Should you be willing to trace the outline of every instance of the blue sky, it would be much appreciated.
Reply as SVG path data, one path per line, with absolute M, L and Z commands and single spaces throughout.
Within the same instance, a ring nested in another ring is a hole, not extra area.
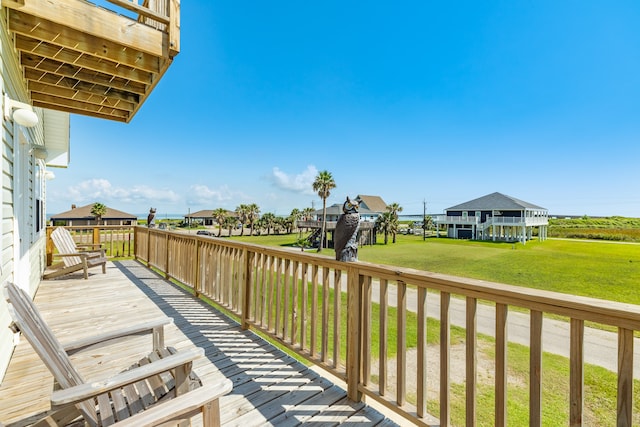
M 131 123 L 125 124 L 71 115 L 71 162 L 68 169 L 54 169 L 56 178 L 48 183 L 48 214 L 95 202 L 139 215 L 155 206 L 160 216 L 221 207 L 232 210 L 241 203 L 257 203 L 263 213 L 288 214 L 293 208 L 322 207 L 310 186 L 319 170 L 329 170 L 337 183 L 328 201 L 329 205 L 360 194 L 380 195 L 387 203 L 400 203 L 404 214 L 421 213 L 426 200 L 428 212 L 440 213 L 446 208 L 496 191 L 548 208 L 551 214 L 640 216 L 640 2 L 569 1 L 348 2 L 331 0 L 320 2 L 279 1 L 182 1 L 181 52 Z

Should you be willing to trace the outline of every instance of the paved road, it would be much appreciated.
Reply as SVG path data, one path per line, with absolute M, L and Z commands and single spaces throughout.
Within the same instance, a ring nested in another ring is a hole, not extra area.
M 586 363 L 602 367 L 617 373 L 617 334 L 596 329 L 585 327 L 584 340 L 584 355 Z M 562 321 L 545 318 L 543 322 L 543 351 L 569 358 L 570 342 L 569 323 Z M 508 341 L 529 346 L 529 314 L 511 311 L 508 314 Z M 490 336 L 495 337 L 495 311 L 494 307 L 479 303 L 477 311 L 477 332 Z M 452 324 L 464 328 L 466 322 L 465 301 L 459 298 L 452 298 L 450 305 L 450 320 Z M 440 313 L 440 296 L 434 293 L 429 293 L 427 297 L 427 316 L 439 319 Z M 634 378 L 640 379 L 640 339 L 636 338 L 634 342 Z M 407 289 L 407 309 L 413 312 L 417 312 L 417 291 L 413 289 Z M 389 305 L 397 307 L 397 290 L 395 285 L 389 284 L 388 293 Z M 379 301 L 379 283 L 374 280 L 372 284 L 372 298 L 377 304 Z M 343 276 L 342 289 L 346 292 L 346 281 Z

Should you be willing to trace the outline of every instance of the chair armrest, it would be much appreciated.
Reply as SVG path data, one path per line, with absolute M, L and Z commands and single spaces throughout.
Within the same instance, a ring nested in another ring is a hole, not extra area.
M 166 317 L 140 324 L 104 333 L 70 342 L 63 345 L 64 350 L 70 355 L 78 352 L 90 346 L 126 336 L 140 335 L 154 332 L 157 329 L 173 323 L 173 318 Z
M 76 243 L 76 247 L 80 248 L 81 247 L 96 247 L 100 248 L 102 247 L 102 243 Z
M 204 350 L 201 348 L 192 348 L 169 356 L 139 367 L 125 371 L 105 380 L 96 381 L 56 391 L 51 395 L 51 400 L 52 408 L 57 407 L 62 407 L 71 404 L 77 403 L 142 380 L 186 364 L 204 355 Z
M 230 380 L 225 378 L 210 384 L 206 384 L 185 394 L 148 409 L 115 424 L 120 427 L 125 427 L 152 426 L 169 421 L 177 420 L 196 415 L 205 404 L 211 401 L 218 399 L 232 390 L 233 386 Z
M 60 253 L 54 253 L 53 256 L 56 257 L 79 257 L 86 258 L 90 257 L 90 253 L 88 252 L 79 252 L 77 253 L 66 254 Z
M 107 249 L 102 248 L 100 249 L 94 249 L 88 250 L 80 249 L 78 253 L 80 254 L 84 254 L 88 255 L 89 258 L 96 257 L 105 256 L 106 250 Z

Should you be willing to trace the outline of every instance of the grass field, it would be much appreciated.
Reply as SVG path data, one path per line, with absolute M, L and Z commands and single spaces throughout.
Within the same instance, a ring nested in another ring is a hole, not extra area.
M 430 238 L 425 241 L 419 236 L 399 235 L 396 244 L 366 246 L 359 248 L 359 260 L 368 262 L 407 267 L 423 270 L 559 292 L 631 303 L 640 305 L 640 244 L 552 239 L 541 242 L 534 240 L 523 244 L 500 243 Z M 270 246 L 292 246 L 296 235 L 274 235 L 234 238 Z M 333 249 L 324 249 L 323 255 L 333 256 Z

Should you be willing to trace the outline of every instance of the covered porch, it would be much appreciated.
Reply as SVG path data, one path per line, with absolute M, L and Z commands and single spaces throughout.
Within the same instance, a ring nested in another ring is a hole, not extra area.
M 205 356 L 194 362 L 194 369 L 205 384 L 225 376 L 233 382 L 233 390 L 221 399 L 221 423 L 226 426 L 277 425 L 295 425 L 312 422 L 316 425 L 333 425 L 345 422 L 366 426 L 396 425 L 371 407 L 348 400 L 346 391 L 270 344 L 209 305 L 173 284 L 135 260 L 108 263 L 107 274 L 95 273 L 86 281 L 80 276 L 42 282 L 34 300 L 60 340 L 64 342 L 164 316 L 172 317 L 175 324 L 167 326 L 165 339 L 167 344 L 180 350 L 196 346 L 205 349 Z M 49 399 L 53 386 L 53 379 L 25 339 L 15 349 L 7 374 L 0 386 L 0 421 L 7 426 L 24 425 L 50 409 Z M 127 366 L 140 356 L 140 350 L 148 347 L 148 337 L 142 336 L 115 343 L 98 354 L 88 351 L 74 356 L 74 361 L 85 377 L 92 380 L 102 378 Z M 200 425 L 200 420 L 195 418 L 192 425 Z

